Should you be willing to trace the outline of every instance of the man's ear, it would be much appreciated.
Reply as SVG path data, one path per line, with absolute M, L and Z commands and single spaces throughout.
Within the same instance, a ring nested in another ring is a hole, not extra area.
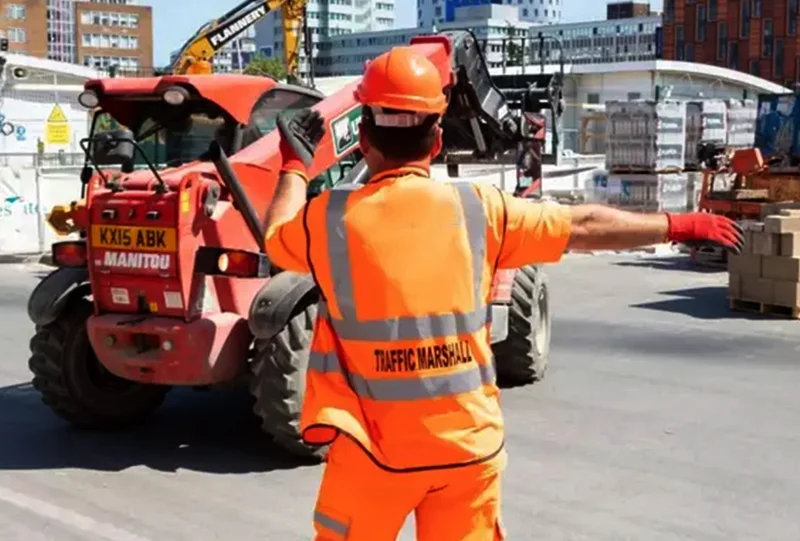
M 363 121 L 359 123 L 358 136 L 359 147 L 362 155 L 366 155 L 370 148 L 370 146 L 364 133 Z
M 435 135 L 434 144 L 430 154 L 430 159 L 436 158 L 441 152 L 443 148 L 443 132 L 440 125 L 437 124 L 433 129 L 435 130 Z

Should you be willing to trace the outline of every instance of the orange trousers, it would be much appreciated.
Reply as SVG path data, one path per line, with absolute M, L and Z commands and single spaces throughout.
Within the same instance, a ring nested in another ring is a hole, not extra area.
M 505 449 L 496 457 L 484 463 L 457 468 L 405 473 L 390 472 L 381 468 L 356 444 L 346 436 L 336 438 L 329 451 L 314 513 L 315 541 L 395 541 L 408 515 L 413 511 L 416 520 L 417 541 L 500 541 L 506 538 L 500 519 L 500 477 L 506 463 Z

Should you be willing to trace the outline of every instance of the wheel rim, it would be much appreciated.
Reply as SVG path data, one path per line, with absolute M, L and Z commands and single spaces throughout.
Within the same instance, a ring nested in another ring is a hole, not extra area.
M 538 312 L 536 326 L 533 332 L 533 337 L 538 350 L 542 353 L 546 346 L 549 335 L 549 320 L 547 316 L 548 312 L 548 296 L 546 286 L 541 286 L 539 290 L 536 302 Z

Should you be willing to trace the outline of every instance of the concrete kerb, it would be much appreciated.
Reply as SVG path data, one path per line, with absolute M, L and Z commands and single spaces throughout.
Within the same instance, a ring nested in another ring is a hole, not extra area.
M 0 254 L 0 264 L 40 264 L 54 266 L 52 260 L 52 254 L 48 253 L 30 253 L 26 254 Z

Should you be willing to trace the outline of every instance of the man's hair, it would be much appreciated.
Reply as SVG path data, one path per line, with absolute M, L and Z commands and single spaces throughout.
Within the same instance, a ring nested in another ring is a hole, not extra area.
M 386 159 L 396 161 L 412 161 L 424 159 L 429 156 L 436 142 L 436 132 L 434 128 L 438 120 L 439 115 L 431 115 L 420 126 L 406 127 L 393 127 L 377 126 L 371 110 L 367 107 L 363 107 L 360 130 L 372 146 L 382 154 Z M 383 114 L 397 114 L 403 112 L 390 109 L 383 109 Z

